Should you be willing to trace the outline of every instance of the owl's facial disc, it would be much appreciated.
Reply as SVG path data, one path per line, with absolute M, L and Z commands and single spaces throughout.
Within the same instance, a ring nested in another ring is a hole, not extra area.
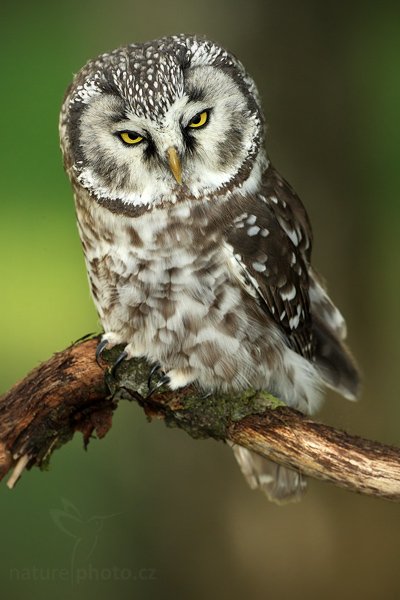
M 227 71 L 211 66 L 200 66 L 186 70 L 184 77 L 184 85 L 163 111 L 135 111 L 122 95 L 107 93 L 96 94 L 82 111 L 78 124 L 75 167 L 80 184 L 87 189 L 99 200 L 118 201 L 136 206 L 154 206 L 160 203 L 176 201 L 179 196 L 199 198 L 225 187 L 246 185 L 261 155 L 260 148 L 262 129 L 257 104 L 250 102 L 244 90 Z

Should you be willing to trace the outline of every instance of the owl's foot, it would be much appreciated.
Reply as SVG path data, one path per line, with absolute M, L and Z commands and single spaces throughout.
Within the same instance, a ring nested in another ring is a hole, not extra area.
M 111 376 L 115 378 L 116 372 L 118 368 L 118 367 L 122 362 L 128 358 L 128 352 L 125 351 L 121 352 L 117 358 L 112 366 L 111 371 Z
M 149 391 L 150 391 L 152 386 L 151 387 L 153 376 L 154 378 L 155 374 L 162 370 L 160 363 L 156 362 L 151 365 L 151 366 L 148 377 L 147 383 Z
M 133 359 L 131 358 L 136 358 L 142 355 L 141 353 L 139 354 L 132 344 L 128 344 L 120 354 L 117 358 L 113 365 L 111 369 L 111 375 L 114 377 L 119 366 L 123 361 Z
M 172 369 L 167 372 L 163 372 L 161 365 L 158 363 L 154 363 L 151 368 L 149 373 L 148 384 L 149 392 L 146 398 L 148 398 L 161 387 L 167 384 L 170 390 L 176 390 L 187 386 L 197 379 L 195 371 L 192 368 Z M 152 381 L 156 374 L 159 379 L 152 387 Z
M 155 392 L 160 388 L 165 385 L 169 385 L 170 383 L 170 379 L 168 375 L 161 371 L 161 369 L 158 369 L 159 372 L 162 373 L 158 381 L 153 387 L 149 387 L 149 391 L 145 399 L 149 399 L 152 395 Z
M 165 374 L 169 379 L 168 385 L 171 390 L 176 390 L 187 386 L 194 382 L 197 378 L 197 374 L 194 368 L 188 367 L 189 368 L 176 369 L 172 369 Z
M 117 334 L 113 332 L 105 332 L 101 337 L 99 344 L 97 346 L 95 355 L 97 363 L 101 366 L 100 362 L 101 356 L 104 350 L 113 348 L 116 345 L 123 343 L 124 340 Z
M 106 348 L 108 344 L 108 340 L 106 339 L 102 339 L 98 344 L 96 348 L 95 359 L 96 357 L 96 362 L 97 362 L 99 366 L 101 366 L 100 362 L 101 356 L 103 352 Z

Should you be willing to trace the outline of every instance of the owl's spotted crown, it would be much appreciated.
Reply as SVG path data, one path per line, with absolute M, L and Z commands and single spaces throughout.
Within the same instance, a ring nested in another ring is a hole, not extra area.
M 75 93 L 71 99 L 71 103 L 88 103 L 92 97 L 104 92 L 118 92 L 136 114 L 154 117 L 163 115 L 173 101 L 184 93 L 184 74 L 186 69 L 202 66 L 210 66 L 234 69 L 237 80 L 253 94 L 257 93 L 254 83 L 238 59 L 213 42 L 193 36 L 182 34 L 140 44 L 132 44 L 101 55 L 88 63 L 79 74 Z
M 88 62 L 76 76 L 66 95 L 61 115 L 60 130 L 66 167 L 73 182 L 89 191 L 94 199 L 115 212 L 126 212 L 133 207 L 155 207 L 158 203 L 176 202 L 179 197 L 203 198 L 210 193 L 222 193 L 245 184 L 252 173 L 259 177 L 264 156 L 260 150 L 263 137 L 263 119 L 256 87 L 240 62 L 223 48 L 207 40 L 183 34 L 141 44 L 133 44 L 102 55 Z M 204 113 L 208 114 L 204 126 L 196 128 L 190 125 L 197 116 Z M 140 140 L 134 149 L 119 142 L 128 139 Z M 172 155 L 175 167 L 171 167 Z M 182 182 L 182 190 L 176 187 Z

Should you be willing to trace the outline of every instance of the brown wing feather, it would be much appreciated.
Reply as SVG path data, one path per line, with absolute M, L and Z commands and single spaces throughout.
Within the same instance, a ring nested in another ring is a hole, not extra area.
M 257 292 L 261 305 L 273 318 L 285 335 L 289 346 L 304 357 L 314 362 L 322 378 L 328 386 L 335 388 L 346 397 L 353 398 L 359 393 L 359 374 L 353 359 L 343 342 L 346 331 L 344 319 L 329 298 L 310 264 L 312 244 L 312 231 L 307 215 L 299 197 L 271 166 L 265 173 L 262 187 L 259 194 L 239 200 L 235 204 L 232 226 L 227 230 L 227 241 L 233 247 L 233 251 L 244 276 Z
M 310 230 L 308 220 L 300 202 L 297 198 L 294 208 L 289 204 L 290 192 L 278 180 L 272 172 L 272 183 L 268 176 L 260 194 L 236 201 L 232 226 L 227 233 L 227 241 L 232 246 L 236 259 L 247 277 L 256 289 L 261 301 L 262 307 L 269 313 L 285 334 L 289 346 L 305 357 L 311 359 L 314 351 L 310 311 L 307 253 L 311 250 Z
M 262 192 L 264 196 L 270 200 L 276 217 L 282 228 L 296 242 L 296 246 L 302 255 L 305 262 L 309 264 L 311 260 L 311 256 L 313 237 L 312 230 L 308 215 L 300 199 L 294 190 L 286 180 L 284 180 L 274 167 L 270 166 L 264 173 Z

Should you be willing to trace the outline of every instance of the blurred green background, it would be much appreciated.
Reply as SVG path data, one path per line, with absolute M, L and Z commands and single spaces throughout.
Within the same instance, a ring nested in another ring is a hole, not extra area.
M 360 403 L 350 403 L 330 393 L 320 419 L 353 432 L 400 446 L 399 360 L 400 96 L 400 7 L 399 3 L 265 0 L 137 1 L 74 0 L 63 4 L 55 2 L 8 2 L 1 9 L 2 135 L 2 179 L 0 233 L 1 317 L 0 392 L 44 359 L 86 333 L 100 329 L 89 294 L 75 222 L 71 191 L 62 169 L 56 121 L 63 94 L 71 78 L 88 58 L 119 45 L 183 31 L 202 33 L 224 44 L 240 57 L 259 85 L 268 121 L 268 151 L 275 165 L 297 190 L 311 215 L 315 234 L 314 263 L 328 280 L 330 292 L 347 317 L 350 343 L 364 373 L 364 391 Z M 392 599 L 400 598 L 400 506 L 355 495 L 313 480 L 302 503 L 278 508 L 247 488 L 227 447 L 213 442 L 198 442 L 159 423 L 147 424 L 139 408 L 126 404 L 118 408 L 111 433 L 102 441 L 93 441 L 85 454 L 79 437 L 53 456 L 50 472 L 28 471 L 12 493 L 3 485 L 0 491 L 1 591 L 3 598 L 150 599 L 209 598 Z

